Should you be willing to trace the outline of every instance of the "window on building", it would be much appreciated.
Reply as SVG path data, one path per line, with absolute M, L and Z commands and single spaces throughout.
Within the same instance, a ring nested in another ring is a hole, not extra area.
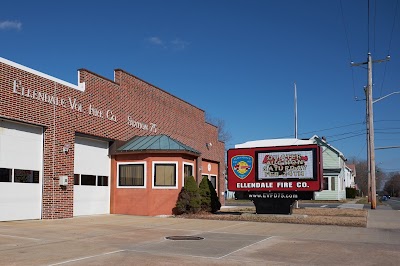
M 162 186 L 169 187 L 174 187 L 177 185 L 176 168 L 177 167 L 175 163 L 174 164 L 164 163 L 155 163 L 154 166 L 154 186 L 157 187 L 157 186 L 162 187 Z
M 81 177 L 81 185 L 97 186 L 96 185 L 96 176 L 94 175 L 86 175 L 82 174 Z
M 108 186 L 108 176 L 97 176 L 97 186 Z
M 184 177 L 194 176 L 193 173 L 193 165 L 188 164 L 184 164 Z
M 0 168 L 0 182 L 12 182 L 12 169 L 4 168 Z
M 144 186 L 145 175 L 144 173 L 145 165 L 141 163 L 137 163 L 139 164 L 120 164 L 119 166 L 118 185 L 121 186 Z
M 74 174 L 74 185 L 80 185 L 80 175 L 78 174 Z
M 19 183 L 39 183 L 39 171 L 28 170 L 14 169 L 14 182 Z
M 210 178 L 210 180 L 214 188 L 215 190 L 216 188 L 216 179 L 217 177 L 213 175 L 211 175 Z
M 202 177 L 202 179 L 207 178 L 208 178 L 208 175 L 203 174 Z
M 335 185 L 335 177 L 331 177 L 331 189 L 332 191 L 336 190 Z
M 328 177 L 324 177 L 323 180 L 323 190 L 329 190 L 329 178 Z

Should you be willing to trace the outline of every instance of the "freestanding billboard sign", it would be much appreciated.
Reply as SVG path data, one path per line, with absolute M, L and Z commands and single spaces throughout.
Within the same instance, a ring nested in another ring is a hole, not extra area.
M 262 192 L 309 192 L 320 191 L 322 188 L 322 157 L 321 148 L 316 144 L 310 144 L 308 145 L 269 147 L 243 148 L 237 148 L 228 150 L 228 167 L 227 171 L 228 179 L 228 190 L 233 191 Z
M 253 201 L 257 213 L 273 213 L 286 214 L 291 213 L 294 201 L 301 199 L 312 199 L 314 191 L 321 191 L 323 178 L 322 149 L 316 144 L 308 144 L 304 145 L 283 146 L 265 147 L 251 147 L 230 149 L 227 154 L 228 164 L 227 174 L 228 180 L 228 189 L 235 192 Z

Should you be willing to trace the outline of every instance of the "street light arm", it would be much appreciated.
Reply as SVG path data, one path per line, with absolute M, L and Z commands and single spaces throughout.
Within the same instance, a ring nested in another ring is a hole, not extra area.
M 379 98 L 371 102 L 374 103 L 375 103 L 381 100 L 390 96 L 394 94 L 399 94 L 400 92 L 400 91 L 395 91 L 397 92 L 393 92 L 389 94 Z

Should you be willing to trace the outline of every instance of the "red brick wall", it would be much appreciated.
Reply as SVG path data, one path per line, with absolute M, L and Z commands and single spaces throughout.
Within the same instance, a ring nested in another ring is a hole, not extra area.
M 179 194 L 183 185 L 183 163 L 191 163 L 196 167 L 194 160 L 190 160 L 189 158 L 183 159 L 182 154 L 133 154 L 129 155 L 116 155 L 112 160 L 112 176 L 114 177 L 111 182 L 111 213 L 116 214 L 147 215 L 171 215 Z M 146 163 L 146 188 L 117 188 L 117 163 L 131 163 L 133 162 Z M 177 172 L 178 170 L 177 184 L 177 188 L 163 189 L 152 189 L 152 185 L 154 173 L 152 169 L 153 165 L 153 162 L 167 162 L 178 162 Z
M 219 183 L 224 182 L 223 172 L 224 166 L 224 144 L 217 140 L 217 128 L 205 122 L 204 111 L 140 79 L 121 70 L 115 70 L 115 82 L 95 74 L 87 70 L 80 70 L 80 82 L 85 82 L 86 90 L 82 92 L 62 84 L 0 62 L 0 117 L 43 126 L 45 127 L 44 140 L 43 205 L 43 219 L 49 219 L 73 217 L 73 187 L 74 161 L 74 137 L 76 132 L 112 140 L 127 140 L 136 135 L 166 134 L 201 152 L 201 158 L 211 161 L 220 162 Z M 14 81 L 21 82 L 21 86 L 26 89 L 34 90 L 50 95 L 59 97 L 59 105 L 48 103 L 22 96 L 13 92 Z M 128 116 L 137 121 L 147 125 L 151 128 L 150 123 L 157 123 L 157 131 L 146 130 L 133 127 L 128 124 Z M 69 185 L 64 189 L 57 184 L 59 175 L 69 175 Z M 89 113 L 89 105 L 102 112 L 100 118 Z M 107 110 L 116 116 L 116 122 L 107 119 Z M 66 143 L 70 145 L 69 153 L 65 154 L 62 149 Z M 83 107 L 72 109 L 71 105 L 75 100 Z M 214 145 L 209 149 L 205 146 L 208 141 Z M 219 193 L 220 198 L 223 204 L 221 193 L 224 189 L 222 184 Z M 61 106 L 61 99 L 66 100 Z

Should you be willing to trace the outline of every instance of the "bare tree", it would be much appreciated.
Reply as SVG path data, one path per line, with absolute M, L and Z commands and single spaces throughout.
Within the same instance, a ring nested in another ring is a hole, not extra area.
M 211 117 L 210 115 L 206 114 L 206 121 L 211 124 L 215 125 L 218 129 L 218 139 L 226 144 L 230 141 L 232 137 L 230 133 L 226 128 L 226 125 L 224 120 L 223 119 L 215 118 Z
M 349 159 L 349 163 L 351 163 L 355 165 L 356 171 L 355 184 L 356 182 L 358 189 L 363 193 L 361 194 L 365 196 L 368 195 L 368 164 L 366 160 L 360 160 L 356 158 Z M 386 174 L 382 171 L 382 169 L 377 166 L 376 167 L 376 182 L 377 190 L 380 190 L 382 184 Z
M 388 181 L 386 181 L 384 188 L 385 194 L 386 194 L 397 197 L 400 196 L 400 173 L 399 173 L 392 174 Z

